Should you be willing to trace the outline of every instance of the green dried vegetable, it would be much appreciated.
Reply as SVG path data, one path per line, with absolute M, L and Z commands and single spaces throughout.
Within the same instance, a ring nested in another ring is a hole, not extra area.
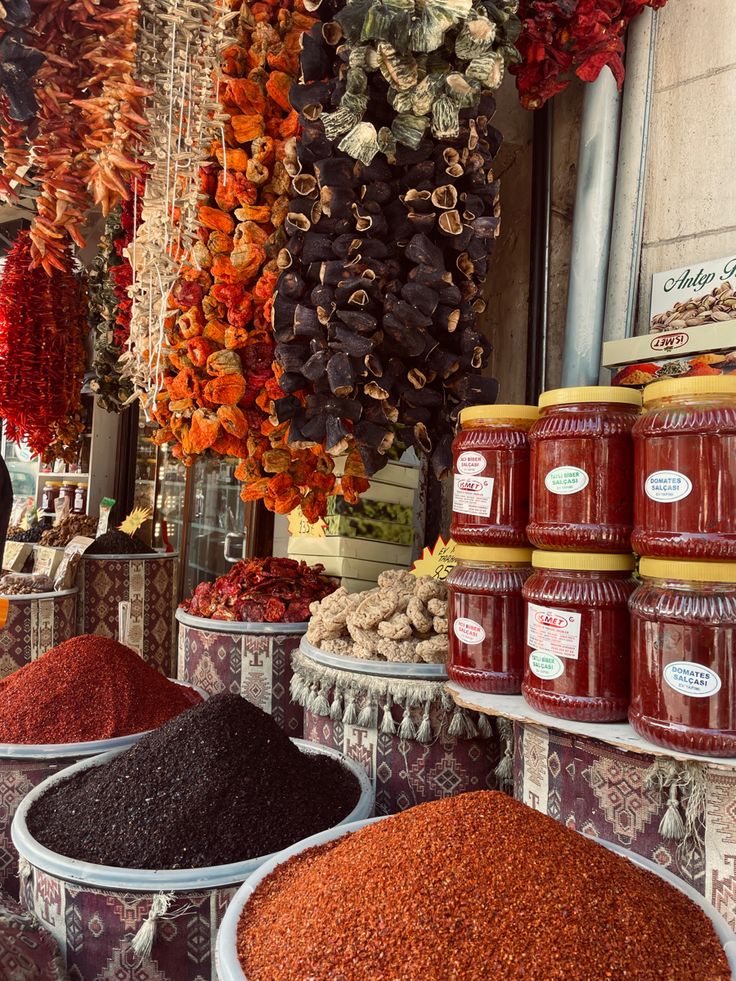
M 373 3 L 368 0 L 349 0 L 335 18 L 344 34 L 344 48 L 348 63 L 347 88 L 337 111 L 325 115 L 325 133 L 331 140 L 346 133 L 338 148 L 363 162 L 370 162 L 379 150 L 391 159 L 395 142 L 416 149 L 429 126 L 436 139 L 456 139 L 459 129 L 459 110 L 477 107 L 483 90 L 494 90 L 501 84 L 506 64 L 519 59 L 514 43 L 520 31 L 516 0 L 394 0 Z M 353 83 L 352 74 L 378 70 L 390 86 L 388 100 L 396 115 L 378 138 L 362 124 L 374 125 L 364 117 L 368 107 L 364 98 L 356 102 L 356 94 L 367 91 L 362 77 L 359 86 Z
M 119 310 L 118 301 L 109 271 L 122 262 L 115 251 L 114 241 L 123 235 L 121 224 L 121 208 L 117 207 L 107 216 L 104 232 L 99 243 L 98 252 L 90 272 L 88 281 L 89 303 L 89 319 L 93 345 L 92 378 L 90 388 L 106 411 L 119 412 L 122 405 L 132 392 L 130 380 L 121 376 L 119 361 L 121 350 L 115 341 L 115 332 Z

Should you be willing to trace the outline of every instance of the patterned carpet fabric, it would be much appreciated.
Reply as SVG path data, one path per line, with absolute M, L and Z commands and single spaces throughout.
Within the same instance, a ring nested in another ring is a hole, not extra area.
M 40 925 L 35 917 L 26 912 L 5 893 L 0 891 L 0 978 L 16 981 L 67 981 L 68 977 L 56 942 Z

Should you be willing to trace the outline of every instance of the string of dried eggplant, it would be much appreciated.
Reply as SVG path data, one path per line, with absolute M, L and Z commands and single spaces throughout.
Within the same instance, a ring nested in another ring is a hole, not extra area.
M 430 453 L 436 474 L 443 477 L 450 464 L 450 445 L 455 416 L 464 405 L 495 399 L 496 383 L 481 376 L 490 345 L 475 328 L 488 259 L 499 225 L 498 186 L 491 167 L 501 139 L 490 123 L 495 107 L 490 88 L 500 83 L 503 63 L 510 59 L 517 25 L 511 3 L 493 5 L 482 0 L 377 6 L 358 0 L 309 33 L 301 59 L 303 82 L 291 95 L 303 127 L 296 155 L 292 202 L 285 227 L 291 235 L 280 259 L 282 270 L 273 311 L 277 361 L 285 372 L 279 381 L 287 396 L 274 404 L 279 420 L 290 422 L 290 445 L 324 445 L 330 454 L 349 452 L 350 472 L 372 474 L 385 463 L 387 451 L 397 442 Z

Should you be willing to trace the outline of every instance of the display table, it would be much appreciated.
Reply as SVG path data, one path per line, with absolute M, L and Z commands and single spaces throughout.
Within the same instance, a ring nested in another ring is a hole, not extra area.
M 658 748 L 637 735 L 628 724 L 589 724 L 556 719 L 532 710 L 521 696 L 504 696 L 473 692 L 448 682 L 447 690 L 457 705 L 507 721 L 508 754 L 513 753 L 513 791 L 516 798 L 568 826 L 621 845 L 669 869 L 702 894 L 726 920 L 732 929 L 736 928 L 736 761 L 694 756 Z

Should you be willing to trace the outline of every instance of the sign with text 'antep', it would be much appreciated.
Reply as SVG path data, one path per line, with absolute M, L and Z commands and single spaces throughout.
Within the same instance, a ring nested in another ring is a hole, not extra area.
M 683 267 L 658 273 L 653 276 L 650 315 L 653 326 L 656 330 L 656 322 L 664 313 L 676 310 L 676 304 L 682 304 L 711 292 L 724 284 L 729 283 L 731 287 L 736 288 L 736 253 L 732 255 L 706 262 L 695 262 Z

